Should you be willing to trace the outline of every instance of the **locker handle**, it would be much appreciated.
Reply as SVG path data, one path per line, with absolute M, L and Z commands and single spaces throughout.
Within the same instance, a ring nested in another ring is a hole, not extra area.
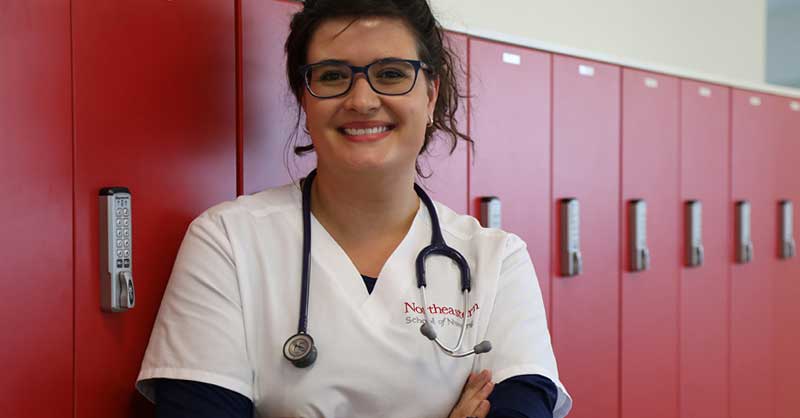
M 784 252 L 786 255 L 785 259 L 786 258 L 791 258 L 795 256 L 796 254 L 796 243 L 793 237 L 792 239 L 784 244 L 785 246 Z
M 698 266 L 703 265 L 704 261 L 704 247 L 701 245 L 696 245 L 693 250 L 695 255 L 696 262 L 697 260 L 696 266 Z
M 650 253 L 649 248 L 640 248 L 640 252 L 642 263 L 642 270 L 640 271 L 644 271 L 649 270 L 650 266 Z
M 747 263 L 752 262 L 754 250 L 752 241 L 746 243 L 744 248 L 745 252 L 744 257 L 744 262 Z
M 581 275 L 583 270 L 582 265 L 582 255 L 580 251 L 576 251 L 572 253 L 573 258 L 576 268 L 576 275 Z

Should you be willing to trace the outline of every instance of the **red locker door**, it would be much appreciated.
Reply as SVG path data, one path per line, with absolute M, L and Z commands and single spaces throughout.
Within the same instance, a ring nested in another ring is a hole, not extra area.
M 470 73 L 471 107 L 470 132 L 476 143 L 476 150 L 470 170 L 470 211 L 475 218 L 480 216 L 480 198 L 484 196 L 498 196 L 502 203 L 502 229 L 517 234 L 526 242 L 536 270 L 545 305 L 549 313 L 549 274 L 550 246 L 549 239 L 550 217 L 549 209 L 550 193 L 550 94 L 551 56 L 546 53 L 470 38 Z
M 443 203 L 458 213 L 467 214 L 468 210 L 467 204 L 468 200 L 467 191 L 468 176 L 467 163 L 467 152 L 468 144 L 459 138 L 455 151 L 450 156 L 451 142 L 451 137 L 439 133 L 432 140 L 427 151 L 418 160 L 424 175 L 433 175 L 427 179 L 416 179 L 424 186 L 432 198 Z M 454 58 L 457 62 L 457 66 L 464 69 L 463 73 L 458 70 L 460 94 L 467 95 L 467 36 L 451 33 L 447 33 L 446 41 L 455 54 Z M 461 98 L 456 116 L 459 131 L 467 133 L 467 100 Z
M 680 260 L 678 245 L 680 227 L 678 114 L 679 110 L 679 84 L 676 78 L 629 69 L 623 69 L 622 185 L 621 230 L 622 251 L 621 314 L 621 376 L 622 418 L 675 418 L 678 414 L 678 284 Z M 651 258 L 649 271 L 631 272 L 629 217 L 629 201 L 642 198 L 647 204 L 646 235 Z
M 553 209 L 552 317 L 553 341 L 562 380 L 576 401 L 570 417 L 617 417 L 619 413 L 619 262 L 619 204 L 620 88 L 621 71 L 619 67 L 563 56 L 555 55 L 553 66 Z M 565 198 L 576 198 L 580 206 L 580 239 L 583 267 L 582 275 L 570 277 L 561 274 L 561 226 L 560 201 Z
M 774 278 L 774 264 L 777 235 L 776 220 L 776 188 L 777 168 L 775 162 L 776 154 L 769 128 L 774 112 L 778 110 L 776 99 L 772 96 L 734 89 L 732 97 L 732 201 L 729 207 L 734 210 L 736 201 L 747 200 L 751 203 L 751 235 L 753 246 L 753 261 L 747 264 L 732 263 L 731 271 L 731 341 L 730 398 L 731 418 L 742 418 L 756 416 L 770 418 L 774 416 L 773 382 L 771 340 L 774 326 L 771 294 Z M 729 256 L 735 261 L 735 214 L 730 225 L 731 241 L 734 247 Z
M 75 100 L 75 368 L 75 417 L 150 417 L 153 409 L 133 388 L 153 324 L 181 240 L 190 221 L 211 205 L 235 197 L 235 98 L 234 3 L 203 0 L 188 2 L 161 2 L 72 0 Z M 111 185 L 128 187 L 132 194 L 132 221 L 133 277 L 137 296 L 136 307 L 128 312 L 111 314 L 100 311 L 98 260 L 98 190 Z
M 704 257 L 702 266 L 686 267 L 687 256 L 683 257 L 681 273 L 680 326 L 680 409 L 682 418 L 728 418 L 728 382 L 729 260 L 729 196 L 730 178 L 729 155 L 730 89 L 687 80 L 681 80 L 681 203 L 697 199 L 702 206 L 702 241 Z M 681 254 L 686 254 L 687 239 L 684 232 L 680 236 Z M 683 226 L 679 231 L 683 232 L 689 220 L 683 215 Z
M 302 4 L 271 0 L 241 0 L 242 12 L 242 102 L 243 134 L 240 160 L 241 192 L 247 194 L 282 185 L 305 176 L 316 164 L 314 154 L 299 157 L 294 154 L 294 145 L 307 145 L 311 140 L 304 134 L 305 120 L 301 119 L 297 125 L 298 110 L 296 102 L 289 88 L 286 73 L 286 58 L 284 52 L 284 44 L 288 35 L 291 16 L 301 8 Z M 294 131 L 297 126 L 297 143 L 291 142 L 290 138 Z
M 774 338 L 775 374 L 775 418 L 792 418 L 800 415 L 800 386 L 796 377 L 800 374 L 800 308 L 800 282 L 800 256 L 795 255 L 792 259 L 782 259 L 777 261 L 773 296 L 776 326 Z M 776 111 L 776 123 L 772 124 L 772 135 L 777 142 L 778 152 L 777 164 L 779 171 L 777 190 L 780 199 L 789 199 L 793 206 L 793 236 L 796 243 L 800 243 L 800 177 L 797 172 L 800 161 L 800 99 L 779 98 L 779 107 Z M 777 228 L 781 228 L 779 216 Z
M 0 292 L 3 298 L 0 308 L 1 333 L 0 356 L 3 372 L 0 382 L 0 408 L 3 416 L 39 418 L 55 416 L 72 417 L 73 374 L 72 197 L 72 112 L 70 70 L 69 1 L 27 1 L 23 2 L 4 2 L 0 9 L 0 120 Z

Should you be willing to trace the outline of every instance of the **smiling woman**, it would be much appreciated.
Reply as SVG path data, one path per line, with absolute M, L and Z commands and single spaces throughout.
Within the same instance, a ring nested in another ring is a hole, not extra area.
M 517 236 L 498 229 L 483 228 L 475 219 L 433 201 L 413 182 L 419 171 L 417 160 L 439 129 L 450 135 L 453 150 L 458 140 L 472 140 L 457 130 L 454 117 L 459 97 L 451 53 L 442 43 L 442 31 L 425 0 L 309 0 L 293 18 L 286 46 L 288 80 L 298 104 L 298 124 L 304 112 L 311 145 L 295 149 L 297 153 L 316 151 L 318 165 L 298 187 L 292 183 L 212 207 L 192 223 L 181 246 L 139 376 L 138 389 L 157 404 L 158 417 L 376 417 L 564 417 L 572 401 L 558 378 L 538 282 L 525 243 Z

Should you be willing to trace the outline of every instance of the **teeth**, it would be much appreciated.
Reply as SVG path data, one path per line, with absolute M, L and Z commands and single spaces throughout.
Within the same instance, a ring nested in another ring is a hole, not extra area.
M 386 126 L 379 126 L 381 127 L 376 127 L 365 129 L 358 129 L 344 128 L 343 130 L 347 135 L 354 136 L 358 136 L 371 135 L 381 133 L 390 129 Z

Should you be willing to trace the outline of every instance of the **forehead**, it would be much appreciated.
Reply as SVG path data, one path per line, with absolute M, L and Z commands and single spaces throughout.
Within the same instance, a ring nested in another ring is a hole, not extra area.
M 381 58 L 392 57 L 411 59 L 419 59 L 414 36 L 403 20 L 398 18 L 378 17 L 364 17 L 354 21 L 350 16 L 343 18 L 329 19 L 322 22 L 312 36 L 309 43 L 307 62 L 312 63 L 328 59 L 342 60 L 357 65 L 364 65 Z

